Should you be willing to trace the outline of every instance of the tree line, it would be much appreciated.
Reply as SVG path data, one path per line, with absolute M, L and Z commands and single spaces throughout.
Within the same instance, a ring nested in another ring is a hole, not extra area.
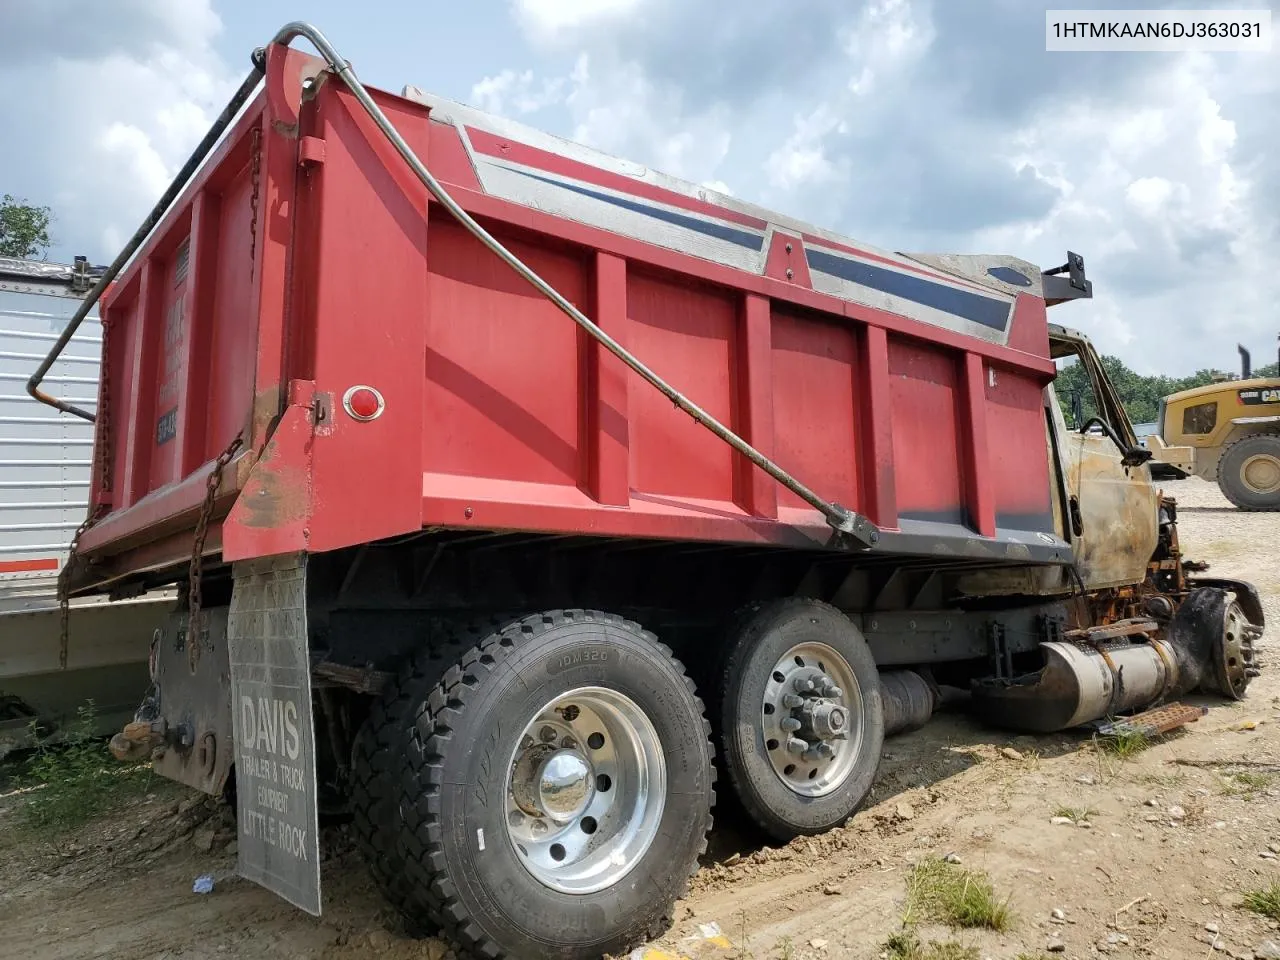
M 1168 395 L 1239 375 L 1239 370 L 1232 373 L 1209 368 L 1184 377 L 1172 377 L 1165 375 L 1145 376 L 1132 371 L 1117 357 L 1107 355 L 1100 359 L 1133 424 L 1157 421 L 1160 398 Z M 1070 409 L 1072 395 L 1078 392 L 1081 398 L 1085 419 L 1097 414 L 1091 387 L 1084 369 L 1079 363 L 1071 363 L 1060 368 L 1054 384 L 1055 392 L 1069 424 L 1071 420 Z M 1274 377 L 1278 375 L 1278 364 L 1274 362 L 1253 369 L 1251 377 Z

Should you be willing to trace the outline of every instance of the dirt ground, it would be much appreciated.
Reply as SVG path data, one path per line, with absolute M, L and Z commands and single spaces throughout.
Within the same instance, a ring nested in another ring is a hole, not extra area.
M 1269 628 L 1262 642 L 1263 672 L 1240 704 L 1204 699 L 1209 713 L 1182 733 L 1124 760 L 1099 755 L 1087 736 L 1012 737 L 986 729 L 960 715 L 942 714 L 926 729 L 891 740 L 871 800 L 847 827 L 775 850 L 747 844 L 732 822 L 717 830 L 712 849 L 668 935 L 651 947 L 676 955 L 769 958 L 879 958 L 887 937 L 901 927 L 907 870 L 921 857 L 954 854 L 964 866 L 986 870 L 1015 913 L 1013 928 L 1005 934 L 921 928 L 922 940 L 956 940 L 995 960 L 1049 957 L 1170 958 L 1280 956 L 1277 925 L 1241 908 L 1241 893 L 1280 878 L 1280 663 L 1270 659 L 1280 615 L 1280 514 L 1237 513 L 1208 484 L 1193 480 L 1168 486 L 1179 502 L 1181 537 L 1186 555 L 1212 562 L 1212 573 L 1252 580 L 1263 593 Z M 0 799 L 0 956 L 39 960 L 91 957 L 146 958 L 443 958 L 443 944 L 409 939 L 376 895 L 342 828 L 326 833 L 323 918 L 314 920 L 234 874 L 234 834 L 227 814 L 169 784 L 158 785 L 145 803 L 65 838 L 36 840 L 11 827 L 20 795 Z M 193 879 L 205 873 L 215 878 L 212 894 L 193 894 Z M 734 946 L 716 947 L 703 938 L 712 923 Z M 1052 823 L 1063 808 L 1073 808 L 1083 823 Z

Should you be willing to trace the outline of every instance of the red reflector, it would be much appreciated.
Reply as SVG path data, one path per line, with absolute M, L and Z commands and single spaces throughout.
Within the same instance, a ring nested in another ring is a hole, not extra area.
M 363 385 L 358 385 L 349 388 L 343 398 L 343 404 L 346 411 L 352 418 L 361 421 L 370 421 L 380 416 L 386 406 L 382 396 L 375 388 Z

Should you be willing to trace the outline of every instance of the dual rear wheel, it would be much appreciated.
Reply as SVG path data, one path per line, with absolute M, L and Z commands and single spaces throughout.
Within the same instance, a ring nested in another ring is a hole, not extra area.
M 694 685 L 670 650 L 638 624 L 592 611 L 553 611 L 503 623 L 474 623 L 455 628 L 413 657 L 373 707 L 353 750 L 355 833 L 373 876 L 394 906 L 421 932 L 440 931 L 466 954 L 479 957 L 528 956 L 579 958 L 618 955 L 663 931 L 706 846 L 715 798 L 714 734 Z M 824 606 L 791 599 L 753 611 L 729 638 L 722 685 L 716 690 L 715 739 L 741 805 L 777 840 L 820 831 L 845 820 L 865 797 L 879 756 L 882 726 L 875 673 L 865 643 L 847 618 Z

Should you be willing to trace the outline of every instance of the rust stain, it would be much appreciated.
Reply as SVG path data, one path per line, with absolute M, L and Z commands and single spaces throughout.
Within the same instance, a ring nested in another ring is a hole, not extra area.
M 240 498 L 240 504 L 244 512 L 242 523 L 247 527 L 273 529 L 289 525 L 306 519 L 309 499 L 307 489 L 307 471 L 292 465 L 271 463 L 265 458 L 260 461 L 251 481 Z
M 276 384 L 258 392 L 255 396 L 251 415 L 252 435 L 255 440 L 260 442 L 265 438 L 271 423 L 282 411 L 281 399 L 282 395 L 280 385 Z

